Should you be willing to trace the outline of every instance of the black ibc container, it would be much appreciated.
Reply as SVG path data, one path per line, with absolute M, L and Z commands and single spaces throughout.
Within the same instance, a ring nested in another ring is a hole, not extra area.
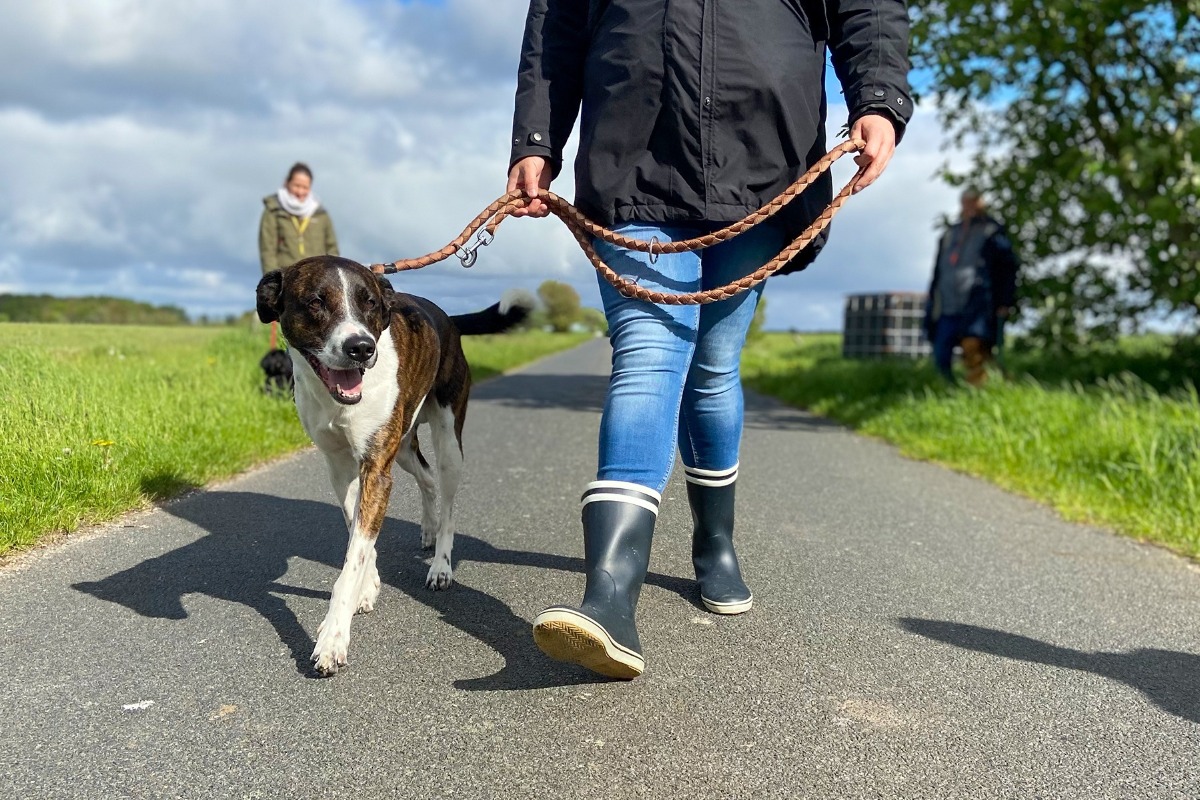
M 883 293 L 847 295 L 845 304 L 843 332 L 843 357 L 848 358 L 874 358 L 897 357 L 917 358 L 929 355 L 931 349 L 922 327 L 926 294 L 917 292 L 891 292 Z

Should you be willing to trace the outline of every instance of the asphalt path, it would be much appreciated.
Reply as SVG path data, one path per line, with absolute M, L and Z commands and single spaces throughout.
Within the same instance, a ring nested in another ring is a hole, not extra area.
M 330 680 L 314 676 L 307 660 L 344 552 L 346 533 L 319 455 L 313 450 L 25 556 L 0 569 L 0 632 L 3 795 L 24 798 L 433 798 L 1010 798 L 1200 798 L 1200 569 L 1166 552 L 1058 519 L 1052 512 L 975 479 L 900 457 L 891 447 L 759 397 L 749 397 L 739 485 L 738 549 L 757 602 L 750 614 L 727 619 L 704 612 L 691 577 L 689 512 L 679 469 L 665 493 L 638 621 L 648 667 L 636 682 L 610 682 L 544 658 L 531 641 L 530 621 L 545 605 L 578 600 L 582 589 L 578 495 L 594 475 L 596 433 L 606 385 L 608 343 L 598 340 L 475 387 L 466 429 L 467 470 L 457 512 L 456 585 L 447 592 L 426 591 L 415 488 L 400 471 L 377 557 L 383 585 L 376 611 L 353 622 L 349 667 Z

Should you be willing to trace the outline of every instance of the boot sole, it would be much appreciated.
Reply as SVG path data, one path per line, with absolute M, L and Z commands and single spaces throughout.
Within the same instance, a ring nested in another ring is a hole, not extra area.
M 745 613 L 751 609 L 753 605 L 753 598 L 751 597 L 745 600 L 720 603 L 708 599 L 701 596 L 702 602 L 709 611 L 716 614 L 725 615 L 733 615 Z
M 577 664 L 606 677 L 629 680 L 639 676 L 645 670 L 643 657 L 616 642 L 602 627 L 586 616 L 569 610 L 554 609 L 541 612 L 534 622 L 533 637 L 538 647 L 550 658 L 564 662 Z

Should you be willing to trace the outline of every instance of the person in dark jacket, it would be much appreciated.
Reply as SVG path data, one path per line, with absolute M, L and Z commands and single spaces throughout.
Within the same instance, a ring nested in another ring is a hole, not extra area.
M 952 362 L 954 348 L 961 345 L 967 382 L 975 387 L 986 382 L 986 363 L 991 360 L 993 347 L 998 343 L 1003 324 L 1010 314 L 1014 303 L 1019 260 L 1004 226 L 985 212 L 985 203 L 978 189 L 968 188 L 961 195 L 961 219 L 947 227 L 939 242 L 926 308 L 925 328 L 933 349 L 934 362 L 939 373 L 953 383 Z
M 828 50 L 848 103 L 850 134 L 865 140 L 856 190 L 867 188 L 886 166 L 913 110 L 907 79 L 908 20 L 903 0 L 745 0 L 741 2 L 640 0 L 530 1 L 518 73 L 508 186 L 532 198 L 519 215 L 545 216 L 548 208 L 537 198 L 563 167 L 563 148 L 579 117 L 575 204 L 596 222 L 642 240 L 671 241 L 690 238 L 738 220 L 767 203 L 826 153 L 825 57 Z M 716 614 L 743 614 L 754 603 L 733 548 L 734 497 L 743 411 L 738 362 L 762 287 L 704 306 L 660 306 L 623 297 L 602 279 L 599 284 L 613 348 L 612 374 L 601 423 L 597 477 L 582 496 L 586 588 L 581 605 L 549 607 L 534 620 L 534 639 L 545 654 L 614 677 L 632 679 L 644 670 L 644 655 L 633 619 L 646 571 L 659 503 L 679 449 L 693 517 L 693 561 L 704 606 Z M 614 270 L 648 288 L 680 293 L 709 288 L 742 278 L 773 257 L 832 201 L 832 181 L 826 176 L 769 223 L 698 253 L 646 255 L 595 242 L 599 254 Z M 789 271 L 807 266 L 821 246 L 819 241 L 789 265 Z

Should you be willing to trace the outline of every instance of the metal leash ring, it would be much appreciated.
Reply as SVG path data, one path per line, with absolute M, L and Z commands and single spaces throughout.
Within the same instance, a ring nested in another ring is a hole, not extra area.
M 470 268 L 476 262 L 478 254 L 473 248 L 465 248 L 461 247 L 456 248 L 455 254 L 460 260 L 464 268 Z

